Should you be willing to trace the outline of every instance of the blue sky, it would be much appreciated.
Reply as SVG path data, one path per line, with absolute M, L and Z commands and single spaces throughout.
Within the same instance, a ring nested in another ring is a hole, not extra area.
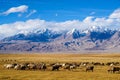
M 83 30 L 99 27 L 105 27 L 113 29 L 120 29 L 120 0 L 0 0 L 0 39 L 20 33 L 22 33 L 26 34 L 34 30 L 42 29 L 46 28 L 59 31 L 62 30 L 70 30 L 74 28 Z
M 89 16 L 102 17 L 106 17 L 110 15 L 115 9 L 120 8 L 120 0 L 0 0 L 0 13 L 2 13 L 13 7 L 17 7 L 23 5 L 27 5 L 28 7 L 28 8 L 27 12 L 23 13 L 17 12 L 19 13 L 12 13 L 6 16 L 7 15 L 1 15 L 0 18 L 0 24 L 11 23 L 11 22 L 20 21 L 25 21 L 29 19 L 35 19 L 37 18 L 42 19 L 48 21 L 58 21 L 56 22 L 71 20 L 82 20 L 86 17 Z M 36 12 L 28 17 L 26 17 L 32 10 L 36 10 Z M 22 16 L 17 16 L 20 15 Z

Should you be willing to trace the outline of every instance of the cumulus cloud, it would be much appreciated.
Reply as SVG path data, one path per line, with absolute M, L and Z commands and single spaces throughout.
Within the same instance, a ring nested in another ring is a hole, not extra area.
M 27 11 L 28 7 L 27 5 L 20 5 L 22 6 L 14 7 L 13 7 L 2 13 L 5 15 L 8 15 L 12 13 L 17 13 L 18 12 L 23 13 Z
M 111 18 L 119 18 L 120 20 L 120 8 L 116 10 L 108 17 Z
M 29 20 L 25 22 L 20 21 L 22 22 L 17 22 L 9 24 L 6 24 L 0 25 L 0 34 L 3 34 L 5 36 L 2 36 L 2 38 L 10 36 L 23 32 L 27 33 L 35 29 L 40 28 L 42 27 L 40 26 L 43 26 L 45 21 L 43 20 L 36 19 L 34 20 Z
M 37 12 L 36 10 L 32 10 L 26 17 L 29 17 L 33 14 Z
M 98 27 L 103 27 L 114 28 L 119 29 L 120 27 L 120 18 L 118 17 L 113 16 L 115 17 L 112 16 L 115 15 L 115 14 L 119 16 L 120 12 L 118 9 L 116 10 L 110 15 L 109 16 L 108 18 L 104 17 L 100 18 L 92 16 L 89 16 L 87 17 L 83 20 L 82 21 L 78 20 L 70 20 L 62 22 L 57 22 L 47 21 L 39 19 L 32 19 L 25 21 L 17 22 L 19 21 L 9 24 L 4 24 L 0 25 L 0 35 L 4 35 L 0 38 L 2 38 L 14 35 L 20 33 L 24 33 L 26 34 L 34 30 L 38 30 L 47 28 L 50 29 L 57 31 L 66 30 L 70 30 L 74 28 L 82 30 L 86 29 L 90 28 L 89 29 L 94 26 L 95 27 L 100 26 Z

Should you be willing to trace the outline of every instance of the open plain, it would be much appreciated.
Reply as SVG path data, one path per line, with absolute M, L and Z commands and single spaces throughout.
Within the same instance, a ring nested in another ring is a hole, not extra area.
M 107 64 L 105 63 L 112 62 L 120 62 L 120 54 L 118 53 L 112 53 L 106 54 L 102 53 L 98 54 L 97 53 L 91 54 L 78 54 L 69 53 L 71 54 L 61 53 L 58 54 L 54 53 L 42 53 L 38 54 L 38 53 L 31 54 L 25 53 L 21 53 L 23 54 L 0 54 L 0 80 L 120 80 L 120 74 L 119 72 L 113 73 L 108 73 L 107 71 L 109 67 L 108 65 L 98 66 L 100 65 L 95 65 L 94 67 L 94 71 L 92 72 L 87 72 L 85 71 L 85 67 L 78 67 L 77 69 L 71 70 L 65 70 L 62 68 L 61 67 L 59 71 L 53 71 L 52 72 L 51 67 L 48 67 L 46 71 L 36 70 L 20 70 L 8 69 L 4 68 L 3 64 L 20 63 L 27 63 L 25 62 L 34 63 L 39 63 L 43 62 L 47 64 L 58 63 L 78 63 L 78 64 L 82 62 L 97 62 Z

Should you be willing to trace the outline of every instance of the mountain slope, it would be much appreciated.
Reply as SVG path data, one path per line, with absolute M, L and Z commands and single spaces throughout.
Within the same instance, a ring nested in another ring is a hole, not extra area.
M 112 49 L 118 50 L 120 47 L 120 31 L 115 30 L 103 29 L 98 29 L 83 31 L 75 29 L 73 29 L 69 31 L 63 31 L 59 32 L 50 30 L 49 29 L 45 29 L 43 30 L 39 30 L 31 32 L 27 34 L 24 34 L 20 33 L 13 36 L 7 37 L 0 41 L 0 52 L 23 52 L 27 51 L 32 52 L 53 52 L 76 51 L 78 52 L 83 51 L 94 51 L 99 50 L 101 51 L 106 50 L 108 51 Z

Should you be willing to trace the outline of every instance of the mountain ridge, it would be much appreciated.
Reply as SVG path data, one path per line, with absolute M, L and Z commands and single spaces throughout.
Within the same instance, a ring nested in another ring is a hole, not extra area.
M 1 40 L 0 43 L 0 52 L 4 52 L 5 51 L 10 52 L 8 51 L 15 52 L 49 52 L 63 52 L 72 51 L 76 52 L 85 51 L 111 51 L 111 49 L 119 52 L 120 44 L 120 32 L 119 30 L 115 30 L 99 28 L 88 30 L 81 30 L 73 29 L 70 31 L 61 31 L 63 32 L 57 31 L 53 31 L 48 29 L 31 32 L 27 34 L 20 33 L 13 36 L 8 37 Z

